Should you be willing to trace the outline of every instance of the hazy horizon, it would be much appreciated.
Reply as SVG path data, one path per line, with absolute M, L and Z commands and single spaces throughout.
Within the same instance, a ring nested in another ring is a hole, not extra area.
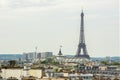
M 120 31 L 119 24 L 119 1 L 117 0 L 89 0 L 91 1 L 85 0 L 34 0 L 0 0 L 0 53 L 8 54 L 15 53 L 32 52 L 36 51 L 35 50 L 36 45 L 38 48 L 37 52 L 52 52 L 56 54 L 58 54 L 60 44 L 61 46 L 62 44 L 62 52 L 64 55 L 67 54 L 71 54 L 75 55 L 77 50 L 79 40 L 80 26 L 80 18 L 81 8 L 82 10 L 83 8 L 85 21 L 84 20 L 85 30 L 85 38 L 87 50 L 89 55 L 94 57 L 105 56 L 120 56 L 119 45 L 120 45 L 119 41 L 120 39 L 119 34 L 120 36 L 119 29 Z

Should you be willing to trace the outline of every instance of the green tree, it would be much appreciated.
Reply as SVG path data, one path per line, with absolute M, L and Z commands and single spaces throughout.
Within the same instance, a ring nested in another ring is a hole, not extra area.
M 109 64 L 108 61 L 101 61 L 102 64 L 107 65 Z
M 120 62 L 113 62 L 112 65 L 120 65 Z
M 42 63 L 40 64 L 47 64 L 47 61 L 45 60 L 40 62 Z
M 9 63 L 10 67 L 15 67 L 15 66 L 17 62 L 14 60 L 10 60 Z

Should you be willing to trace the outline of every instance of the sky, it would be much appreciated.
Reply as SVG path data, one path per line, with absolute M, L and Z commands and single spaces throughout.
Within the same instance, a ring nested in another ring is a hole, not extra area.
M 0 54 L 9 54 L 14 53 L 14 54 L 18 53 L 22 54 L 24 52 L 34 52 L 35 50 L 36 45 L 37 47 L 37 52 L 49 52 L 47 51 L 53 52 L 56 56 L 58 53 L 60 45 L 62 45 L 62 53 L 65 55 L 74 55 L 76 54 L 79 40 L 80 30 L 80 15 L 82 8 L 84 12 L 85 37 L 86 45 L 88 53 L 91 57 L 97 57 L 116 56 L 120 56 L 119 39 L 120 35 L 119 30 L 119 5 L 118 0 L 0 0 Z

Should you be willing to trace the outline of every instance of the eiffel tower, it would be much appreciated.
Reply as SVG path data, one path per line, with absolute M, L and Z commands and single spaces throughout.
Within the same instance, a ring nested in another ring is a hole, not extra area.
M 80 36 L 79 43 L 76 55 L 74 56 L 77 57 L 82 57 L 90 59 L 90 56 L 88 55 L 86 46 L 85 41 L 84 28 L 84 14 L 82 10 L 81 17 L 81 23 L 80 32 Z M 83 54 L 82 52 L 83 50 Z M 82 54 L 81 55 L 81 53 L 82 53 Z

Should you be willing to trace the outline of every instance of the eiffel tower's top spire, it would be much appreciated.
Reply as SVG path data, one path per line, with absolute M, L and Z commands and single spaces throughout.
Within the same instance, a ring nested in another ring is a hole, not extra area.
M 81 12 L 81 16 L 83 14 L 84 16 L 83 7 L 82 5 Z
M 81 12 L 81 16 L 84 16 L 84 13 L 82 8 Z
M 81 10 L 82 12 L 83 14 L 83 9 Z

